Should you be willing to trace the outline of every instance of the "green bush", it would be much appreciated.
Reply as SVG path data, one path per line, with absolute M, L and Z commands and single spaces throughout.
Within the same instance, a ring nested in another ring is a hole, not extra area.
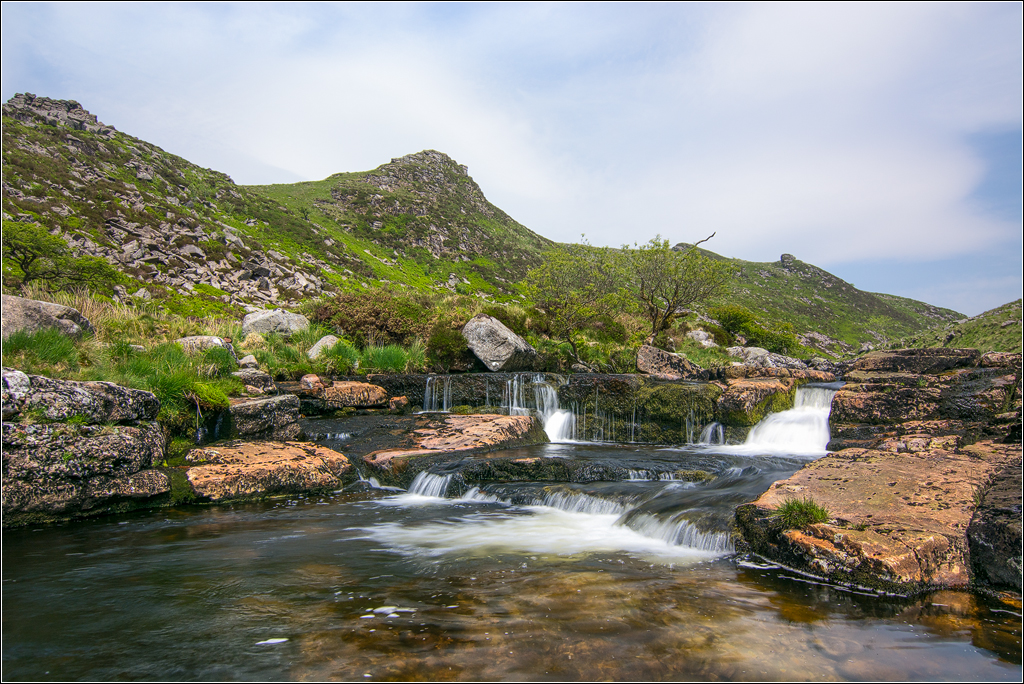
M 465 362 L 469 349 L 467 343 L 460 330 L 454 329 L 448 324 L 444 322 L 437 322 L 430 334 L 426 347 L 426 356 L 431 366 L 441 371 L 447 371 Z
M 775 515 L 786 529 L 803 528 L 811 524 L 827 522 L 830 516 L 829 511 L 808 497 L 801 499 L 788 499 L 776 510 Z

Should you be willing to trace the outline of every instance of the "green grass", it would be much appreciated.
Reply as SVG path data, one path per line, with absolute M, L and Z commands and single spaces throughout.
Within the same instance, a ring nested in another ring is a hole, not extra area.
M 811 497 L 799 499 L 788 499 L 776 510 L 775 514 L 785 529 L 799 529 L 815 523 L 823 523 L 828 521 L 830 517 L 828 509 L 818 504 Z

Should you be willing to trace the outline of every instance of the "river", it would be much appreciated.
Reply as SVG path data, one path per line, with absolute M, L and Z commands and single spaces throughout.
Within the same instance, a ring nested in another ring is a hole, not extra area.
M 598 680 L 1021 680 L 1021 606 L 964 592 L 944 591 L 909 599 L 836 586 L 734 552 L 728 531 L 732 510 L 823 453 L 823 445 L 789 442 L 768 428 L 746 445 L 716 445 L 712 428 L 702 444 L 680 447 L 563 442 L 504 453 L 520 458 L 565 458 L 618 467 L 621 480 L 581 483 L 465 482 L 456 471 L 425 474 L 406 492 L 375 488 L 368 483 L 328 496 L 286 498 L 257 504 L 164 509 L 67 524 L 3 532 L 3 676 L 5 680 Z M 808 424 L 792 413 L 779 420 Z

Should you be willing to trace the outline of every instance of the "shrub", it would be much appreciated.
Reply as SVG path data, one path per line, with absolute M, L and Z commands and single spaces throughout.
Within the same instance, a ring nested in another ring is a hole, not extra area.
M 426 355 L 431 365 L 442 371 L 446 371 L 463 364 L 469 351 L 468 345 L 460 330 L 454 329 L 444 322 L 438 322 L 431 332 L 426 347 Z
M 808 497 L 801 499 L 787 499 L 777 510 L 775 514 L 785 528 L 802 528 L 814 523 L 823 523 L 829 519 L 830 515 L 828 510 Z

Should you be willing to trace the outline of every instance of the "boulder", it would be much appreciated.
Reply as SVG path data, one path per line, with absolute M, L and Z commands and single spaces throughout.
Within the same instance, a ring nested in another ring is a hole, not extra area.
M 307 352 L 307 357 L 311 360 L 316 360 L 324 352 L 328 350 L 341 340 L 333 335 L 325 335 L 312 346 Z
M 730 379 L 725 390 L 717 399 L 717 420 L 727 426 L 750 427 L 756 424 L 770 413 L 784 411 L 793 407 L 795 394 L 793 381 L 786 379 L 785 378 L 752 378 Z
M 538 354 L 524 339 L 517 335 L 497 319 L 485 314 L 477 314 L 462 328 L 462 334 L 473 353 L 490 371 L 499 372 L 524 371 L 533 369 Z
M 230 433 L 232 437 L 245 437 L 251 439 L 266 439 L 278 441 L 294 440 L 301 435 L 302 429 L 298 423 L 299 415 L 299 397 L 287 394 L 263 399 L 233 401 L 230 407 L 231 427 Z
M 5 367 L 2 371 L 4 414 L 4 420 L 16 420 L 28 413 L 38 412 L 49 421 L 66 421 L 73 418 L 80 423 L 122 423 L 155 420 L 160 407 L 159 401 L 154 394 L 146 391 L 127 388 L 108 382 L 82 382 L 53 379 L 42 376 L 25 374 Z
M 282 309 L 256 311 L 245 316 L 242 323 L 244 336 L 254 333 L 266 334 L 273 333 L 288 335 L 307 329 L 310 321 L 304 316 L 286 311 Z
M 239 360 L 239 364 L 240 368 L 245 369 L 254 369 L 258 368 L 258 361 L 254 355 L 250 354 Z
M 257 369 L 249 368 L 246 368 L 232 373 L 232 376 L 239 378 L 247 388 L 248 391 L 256 390 L 259 394 L 276 394 L 278 390 L 273 378 L 268 374 Z
M 2 295 L 2 338 L 7 339 L 11 334 L 21 331 L 32 333 L 48 328 L 55 328 L 66 335 L 75 337 L 95 332 L 93 325 L 77 310 L 70 307 L 8 295 Z
M 713 335 L 702 330 L 695 330 L 687 333 L 687 338 L 694 340 L 704 348 L 715 348 L 719 346 L 714 340 Z
M 177 339 L 175 342 L 181 345 L 187 354 L 192 355 L 202 354 L 209 349 L 214 348 L 222 348 L 226 349 L 235 357 L 233 345 L 223 338 L 216 336 L 190 336 Z
M 388 405 L 389 410 L 396 411 L 404 411 L 409 407 L 410 403 L 407 397 L 403 396 L 394 397 L 389 400 Z
M 645 344 L 638 349 L 637 360 L 637 369 L 642 373 L 649 374 L 662 379 L 680 379 L 707 380 L 707 373 L 703 369 L 679 355 Z
M 164 436 L 162 428 L 156 423 L 145 423 L 134 426 L 52 424 L 30 424 L 3 422 L 3 456 L 2 502 L 4 527 L 56 520 L 61 520 L 155 504 L 149 500 L 170 492 L 170 484 L 166 475 L 152 468 L 164 458 Z
M 731 356 L 740 358 L 744 365 L 762 368 L 806 369 L 807 365 L 802 361 L 798 359 L 770 352 L 765 349 L 757 347 L 738 347 L 727 347 L 727 353 Z
M 216 502 L 235 499 L 256 499 L 272 495 L 335 491 L 342 487 L 344 477 L 352 472 L 353 466 L 343 454 L 315 444 L 285 441 L 281 443 L 269 442 L 231 442 L 193 450 L 186 456 L 186 460 L 198 464 L 189 468 L 186 474 L 190 485 L 201 498 Z

